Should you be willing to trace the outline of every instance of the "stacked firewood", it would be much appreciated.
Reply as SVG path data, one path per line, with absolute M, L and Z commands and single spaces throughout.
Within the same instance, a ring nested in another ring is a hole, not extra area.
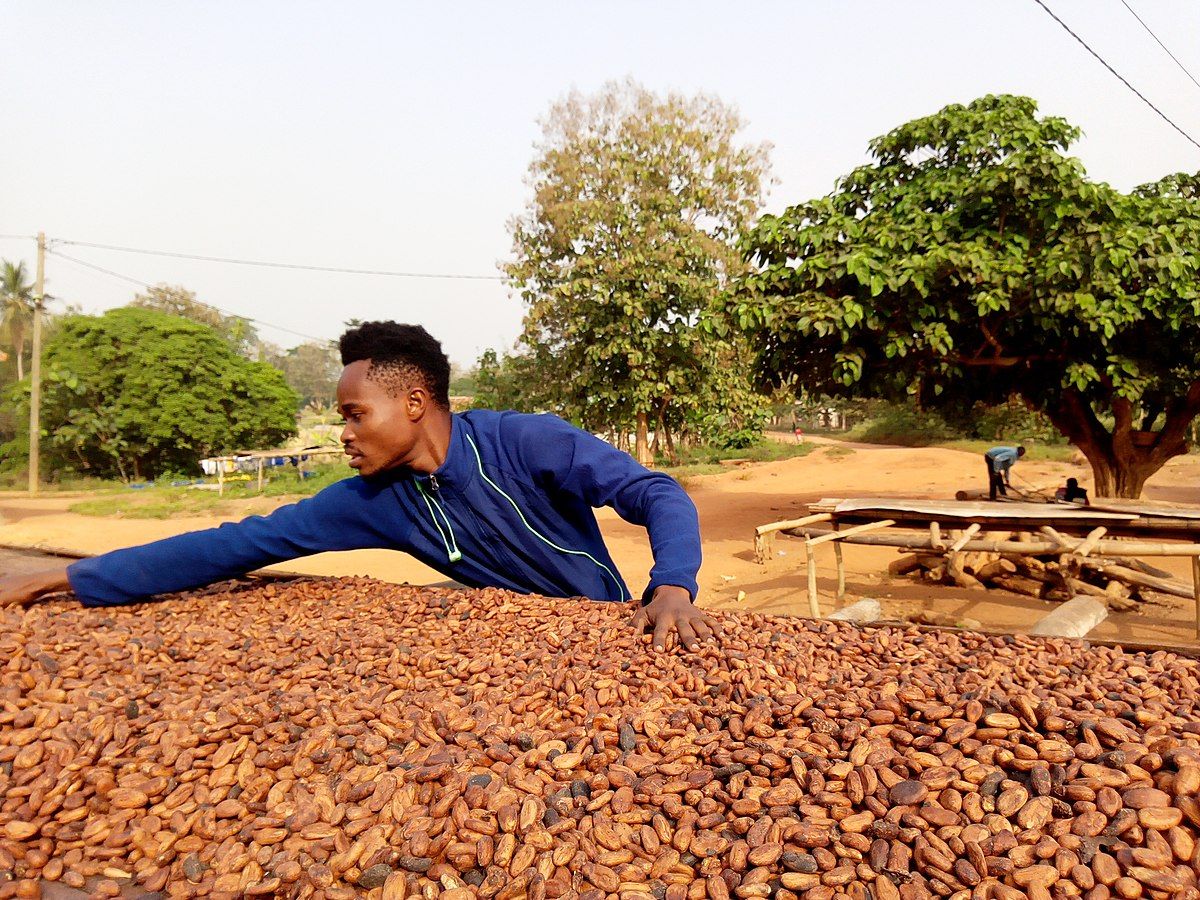
M 1170 573 L 1135 558 L 1050 553 L 1041 555 L 988 552 L 946 552 L 920 551 L 904 555 L 890 564 L 887 571 L 894 576 L 908 575 L 923 581 L 979 590 L 993 588 L 1050 601 L 1064 601 L 1079 595 L 1095 596 L 1116 612 L 1136 609 L 1141 602 L 1164 602 L 1164 595 L 1193 598 L 1193 587 L 1177 579 Z

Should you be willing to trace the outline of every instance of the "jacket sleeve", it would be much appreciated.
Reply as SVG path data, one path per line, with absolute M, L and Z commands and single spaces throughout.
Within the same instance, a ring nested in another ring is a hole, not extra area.
M 694 600 L 698 591 L 697 576 L 702 556 L 697 509 L 678 482 L 666 474 L 653 472 L 638 464 L 630 455 L 553 415 L 521 416 L 517 441 L 525 468 L 545 485 L 578 497 L 594 507 L 611 506 L 625 521 L 646 527 L 655 561 L 641 602 L 648 603 L 657 587 L 671 585 L 685 588 Z
M 379 514 L 371 516 L 370 501 L 380 491 L 357 476 L 331 485 L 313 497 L 279 508 L 268 516 L 253 516 L 241 521 L 112 552 L 71 564 L 67 571 L 70 585 L 84 606 L 108 606 L 130 604 L 159 594 L 186 590 L 234 577 L 273 563 L 326 551 L 384 547 L 404 549 L 411 525 L 400 535 L 384 535 Z

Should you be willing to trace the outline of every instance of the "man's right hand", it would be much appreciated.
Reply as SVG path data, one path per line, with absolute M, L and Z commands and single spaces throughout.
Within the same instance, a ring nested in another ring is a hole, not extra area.
M 67 574 L 67 564 L 62 564 L 39 572 L 8 576 L 0 578 L 0 608 L 11 606 L 28 605 L 47 595 L 71 590 Z

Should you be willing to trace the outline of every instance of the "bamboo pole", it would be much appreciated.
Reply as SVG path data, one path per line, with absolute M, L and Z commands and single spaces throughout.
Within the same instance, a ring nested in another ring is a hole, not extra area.
M 970 542 L 971 538 L 981 530 L 981 525 L 978 523 L 972 523 L 951 546 L 948 551 L 953 555 L 959 552 Z
M 257 492 L 261 493 L 263 488 L 264 462 L 265 461 L 263 457 L 259 457 L 257 468 Z
M 831 521 L 832 517 L 828 512 L 803 517 L 799 519 L 771 523 L 756 527 L 754 539 L 754 549 L 756 562 L 763 564 L 771 558 L 771 550 L 774 534 L 778 532 L 821 522 Z
M 839 541 L 854 536 L 888 527 L 895 524 L 894 520 L 886 519 L 850 528 L 843 531 L 831 531 L 815 538 L 811 538 L 806 542 L 811 546 L 831 541 Z
M 1106 526 L 1100 526 L 1089 533 L 1084 540 L 1079 543 L 1075 548 L 1073 552 L 1082 557 L 1086 557 L 1096 546 L 1107 531 Z
M 1183 557 L 1200 556 L 1200 544 L 1186 543 L 1120 541 L 1102 539 L 1097 545 L 1095 552 L 1104 555 L 1124 557 L 1137 556 L 1166 557 Z M 963 546 L 962 550 L 1035 555 L 1046 555 L 1064 552 L 1062 545 L 1045 540 L 1039 541 L 1031 539 L 1027 541 L 975 539 Z M 845 539 L 847 543 L 888 547 L 929 552 L 938 552 L 937 548 L 932 547 L 927 533 L 911 534 L 892 533 L 894 534 L 853 536 Z M 835 532 L 812 531 L 806 529 L 789 529 L 788 533 L 800 538 L 821 537 Z
M 933 549 L 944 549 L 945 545 L 942 539 L 939 522 L 934 521 L 929 522 L 930 540 L 930 544 Z

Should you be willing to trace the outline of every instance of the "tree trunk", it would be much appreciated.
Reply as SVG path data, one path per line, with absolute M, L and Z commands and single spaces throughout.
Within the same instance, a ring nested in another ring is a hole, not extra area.
M 648 466 L 653 465 L 653 455 L 650 451 L 648 443 L 648 414 L 640 411 L 637 415 L 636 438 L 636 452 L 635 457 L 640 464 Z
M 1192 384 L 1184 396 L 1174 398 L 1165 405 L 1166 416 L 1162 429 L 1156 432 L 1139 432 L 1139 437 L 1150 437 L 1135 441 L 1134 408 L 1130 400 L 1115 396 L 1110 400 L 1115 424 L 1111 432 L 1101 423 L 1087 398 L 1075 389 L 1066 389 L 1059 404 L 1046 410 L 1051 421 L 1084 455 L 1092 467 L 1094 481 L 1093 494 L 1098 497 L 1139 498 L 1146 481 L 1173 457 L 1185 454 L 1188 449 L 1187 436 L 1190 425 L 1200 412 L 1200 380 Z

